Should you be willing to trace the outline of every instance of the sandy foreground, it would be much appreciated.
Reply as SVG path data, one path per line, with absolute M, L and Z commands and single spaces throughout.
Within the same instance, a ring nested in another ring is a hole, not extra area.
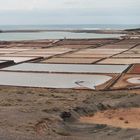
M 118 139 L 127 139 L 140 138 L 139 111 L 140 101 L 140 90 L 122 91 L 109 91 L 99 92 L 84 90 L 59 90 L 32 88 L 1 87 L 0 92 L 0 140 L 12 140 L 16 139 L 23 140 L 33 140 L 60 139 L 85 139 L 103 139 L 107 140 Z M 114 119 L 118 119 L 117 123 L 111 124 L 106 121 L 111 121 L 111 118 L 107 120 L 106 118 L 100 119 L 104 116 L 100 114 L 104 112 L 107 116 L 110 112 L 108 110 L 113 110 L 115 111 L 111 114 Z M 85 122 L 80 120 L 80 117 L 91 116 L 97 113 L 96 119 L 94 123 Z M 129 125 L 137 124 L 136 128 L 134 127 L 122 127 L 123 125 L 119 121 L 125 122 L 123 124 Z M 129 109 L 134 107 L 134 110 L 126 111 L 125 110 Z M 116 109 L 120 109 L 118 113 Z M 123 110 L 126 112 L 121 111 Z
M 0 86 L 0 140 L 140 140 L 140 89 L 124 90 L 101 91 L 83 90 L 61 89 L 30 88 L 16 87 L 4 86 Z M 31 46 L 35 48 L 39 46 L 41 48 L 50 47 L 56 44 L 48 41 L 48 45 L 46 45 L 46 40 L 41 41 L 24 42 L 0 42 L 0 46 L 6 48 L 14 47 L 19 48 L 17 47 L 27 48 Z M 75 44 L 78 45 L 78 50 L 80 44 L 85 44 L 85 40 L 76 41 L 66 40 L 68 41 L 58 42 L 58 47 L 68 47 L 69 45 L 73 48 Z M 88 45 L 93 45 L 95 42 L 100 42 L 93 47 L 97 47 L 100 45 L 104 45 L 110 42 L 116 42 L 119 40 L 113 40 L 97 40 L 88 40 Z M 126 47 L 120 42 L 120 46 Z M 134 40 L 130 41 L 135 44 L 135 40 Z M 124 42 L 126 43 L 129 42 L 129 39 Z M 70 44 L 70 42 L 74 44 Z

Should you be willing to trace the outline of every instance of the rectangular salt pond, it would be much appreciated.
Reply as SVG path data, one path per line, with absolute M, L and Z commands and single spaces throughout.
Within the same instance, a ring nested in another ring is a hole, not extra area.
M 124 53 L 120 54 L 112 57 L 117 58 L 140 58 L 140 52 L 139 54 L 129 53 Z
M 86 48 L 91 46 L 93 45 L 60 45 L 62 46 L 57 46 L 55 47 L 61 48 L 65 48 L 78 49 Z
M 0 48 L 0 54 L 7 54 L 14 53 L 22 51 L 26 51 L 30 49 L 14 49 L 10 48 L 4 49 L 6 48 Z
M 2 69 L 2 70 L 15 71 L 23 71 L 40 72 L 59 72 L 76 73 L 121 73 L 126 69 L 127 69 L 129 65 L 91 65 L 85 64 L 87 65 L 80 64 L 82 65 L 78 64 L 47 64 L 31 63 L 24 63 L 20 64 L 13 66 Z
M 30 53 L 26 54 L 28 53 L 16 53 L 12 54 L 9 54 L 4 56 L 15 57 L 46 57 L 44 58 L 50 57 L 56 55 L 54 54 L 42 54 Z
M 62 63 L 65 64 L 91 64 L 96 62 L 100 60 L 102 58 L 66 58 L 54 57 L 56 58 L 47 59 L 42 61 L 43 63 L 47 63 L 62 64 Z
M 132 45 L 128 45 L 130 44 L 124 45 L 116 45 L 118 44 L 114 45 L 116 44 L 113 44 L 109 45 L 105 45 L 99 48 L 102 49 L 124 49 L 124 51 L 131 48 L 132 47 L 134 46 Z
M 94 54 L 92 55 L 97 54 L 112 54 L 112 55 L 120 53 L 124 51 L 122 48 L 121 50 L 117 49 L 119 50 L 115 49 L 117 50 L 111 49 L 97 49 L 99 50 L 95 49 L 84 49 L 86 50 L 82 50 L 75 53 L 76 54 L 83 54 L 83 55 L 88 53 L 89 54 Z
M 106 75 L 99 75 L 95 74 L 90 75 L 80 74 L 56 74 L 38 73 L 33 73 L 7 72 L 0 72 L 0 85 L 9 86 L 35 87 L 52 88 L 65 88 L 84 89 L 103 89 L 110 83 L 114 76 Z
M 103 60 L 97 63 L 100 64 L 131 64 L 140 63 L 140 58 L 110 58 Z
M 100 58 L 109 57 L 113 55 L 111 54 L 87 54 L 89 53 L 81 54 L 77 54 L 73 53 L 71 54 L 67 54 L 59 56 L 59 57 L 63 58 L 61 57 L 66 58 Z

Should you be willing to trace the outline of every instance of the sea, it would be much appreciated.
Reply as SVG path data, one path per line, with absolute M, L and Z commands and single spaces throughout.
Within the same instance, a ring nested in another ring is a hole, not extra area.
M 61 31 L 53 32 L 47 31 L 45 32 L 40 32 L 16 33 L 0 33 L 0 41 L 11 41 L 28 40 L 45 39 L 65 39 L 63 38 L 72 39 L 82 39 L 103 38 L 117 38 L 123 35 L 119 34 L 104 34 L 86 33 L 82 33 L 64 32 L 59 32 Z M 38 30 L 65 30 L 69 29 L 82 30 L 99 30 L 103 29 L 106 30 L 125 29 L 140 28 L 140 24 L 84 24 L 68 25 L 64 24 L 66 25 L 0 25 L 0 30 Z

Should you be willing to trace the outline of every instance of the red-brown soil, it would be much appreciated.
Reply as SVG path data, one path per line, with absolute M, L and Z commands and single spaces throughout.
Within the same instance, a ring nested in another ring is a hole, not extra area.
M 140 108 L 127 108 L 125 109 L 114 109 L 98 112 L 93 115 L 95 116 L 86 117 L 82 117 L 80 118 L 80 122 L 88 123 L 103 124 L 104 124 L 116 127 L 127 128 L 135 128 L 140 129 Z

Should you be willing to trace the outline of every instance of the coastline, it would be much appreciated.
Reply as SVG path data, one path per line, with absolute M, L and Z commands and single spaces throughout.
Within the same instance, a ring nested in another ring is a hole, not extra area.
M 28 30 L 30 29 L 26 30 L 25 29 L 23 30 L 0 30 L 0 33 L 27 33 L 42 32 L 67 32 L 82 33 L 93 33 L 108 34 L 124 34 L 128 33 L 128 31 L 122 30 L 76 30 L 72 29 L 74 30 L 71 29 L 67 30 L 69 29 L 64 30 L 66 29 L 61 30 L 63 29 L 55 30 L 50 29 L 52 30 L 47 29 L 49 30 L 36 30 L 38 29 L 34 30 Z

